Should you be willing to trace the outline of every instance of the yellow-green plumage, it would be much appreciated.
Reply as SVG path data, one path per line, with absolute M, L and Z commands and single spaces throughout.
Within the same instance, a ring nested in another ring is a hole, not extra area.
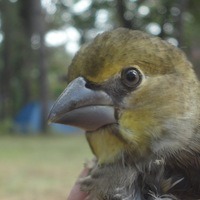
M 96 37 L 93 42 L 83 46 L 73 60 L 71 66 L 69 66 L 68 80 L 70 81 L 78 76 L 88 77 L 92 81 L 99 83 L 106 80 L 115 74 L 120 72 L 123 67 L 131 65 L 138 65 L 141 69 L 145 70 L 146 74 L 150 75 L 169 74 L 180 69 L 176 69 L 176 65 L 178 65 L 182 62 L 188 62 L 181 64 L 185 64 L 186 68 L 191 67 L 186 58 L 180 50 L 174 47 L 168 43 L 164 41 L 159 38 L 152 37 L 147 34 L 140 31 L 133 31 L 125 29 L 116 29 L 118 31 L 106 32 Z
M 113 76 L 120 76 L 121 69 L 128 66 L 136 66 L 145 74 L 145 79 L 140 86 L 123 100 L 125 109 L 121 109 L 121 116 L 119 120 L 120 129 L 122 129 L 121 134 L 124 138 L 132 141 L 135 147 L 141 152 L 141 149 L 149 152 L 151 143 L 151 138 L 157 138 L 162 137 L 162 123 L 169 119 L 174 122 L 180 118 L 186 118 L 187 123 L 198 123 L 198 114 L 194 114 L 198 108 L 198 99 L 190 98 L 198 89 L 198 82 L 191 65 L 187 60 L 183 52 L 159 38 L 153 37 L 139 31 L 133 31 L 125 29 L 118 29 L 114 31 L 103 33 L 95 38 L 93 42 L 83 47 L 73 60 L 68 73 L 68 80 L 70 81 L 79 76 L 82 76 L 93 83 L 101 84 L 109 79 Z M 187 131 L 186 135 L 182 134 L 184 140 L 191 135 Z M 189 104 L 195 104 L 191 108 Z M 178 141 L 170 141 L 175 143 Z M 108 157 L 111 154 L 107 153 Z M 115 136 L 113 136 L 115 141 Z
M 90 192 L 90 199 L 95 200 L 112 200 L 117 199 L 122 200 L 159 199 L 164 199 L 166 194 L 168 199 L 174 199 L 178 198 L 191 200 L 200 198 L 200 178 L 199 174 L 200 168 L 200 133 L 199 129 L 200 117 L 200 95 L 199 82 L 194 72 L 191 64 L 181 50 L 162 40 L 139 31 L 132 31 L 124 28 L 120 28 L 113 31 L 106 32 L 98 36 L 90 43 L 82 47 L 73 60 L 68 71 L 68 83 L 69 83 L 82 77 L 85 82 L 85 87 L 92 91 L 100 92 L 104 92 L 112 99 L 116 122 L 108 124 L 97 129 L 98 130 L 86 131 L 87 138 L 93 152 L 97 158 L 96 166 L 91 172 L 91 176 L 82 181 L 83 189 Z M 140 81 L 133 87 L 126 84 L 123 79 L 124 70 L 132 68 Z

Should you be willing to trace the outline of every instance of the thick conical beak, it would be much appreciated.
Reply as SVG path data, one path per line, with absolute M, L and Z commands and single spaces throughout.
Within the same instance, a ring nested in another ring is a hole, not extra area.
M 83 129 L 87 131 L 92 131 L 96 130 L 101 127 L 106 125 L 116 123 L 112 99 L 105 92 L 101 91 L 97 91 L 86 88 L 86 82 L 83 77 L 78 77 L 70 83 L 57 100 L 53 106 L 50 112 L 48 119 L 49 122 L 57 123 L 75 126 Z

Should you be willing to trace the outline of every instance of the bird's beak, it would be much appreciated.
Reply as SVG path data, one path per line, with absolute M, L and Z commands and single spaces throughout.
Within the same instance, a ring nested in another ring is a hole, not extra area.
M 106 125 L 116 123 L 115 115 L 114 110 L 112 99 L 105 92 L 101 91 L 97 91 L 86 88 L 86 82 L 83 77 L 78 77 L 70 83 L 60 96 L 56 101 L 51 110 L 48 119 L 49 122 L 57 123 L 75 126 L 83 129 L 87 131 L 92 131 L 96 130 L 101 127 Z

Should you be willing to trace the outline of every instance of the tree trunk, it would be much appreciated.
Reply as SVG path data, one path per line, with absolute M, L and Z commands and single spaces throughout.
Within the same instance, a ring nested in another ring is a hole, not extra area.
M 177 24 L 176 26 L 178 31 L 177 34 L 176 38 L 177 38 L 179 45 L 179 47 L 182 47 L 184 44 L 184 16 L 186 9 L 187 11 L 187 5 L 188 7 L 189 0 L 178 0 L 177 3 L 178 7 L 180 11 L 180 13 L 177 17 Z
M 1 7 L 2 17 L 3 21 L 2 28 L 4 32 L 3 51 L 2 55 L 3 65 L 2 69 L 1 70 L 1 94 L 0 98 L 1 104 L 1 118 L 3 119 L 7 117 L 10 117 L 12 110 L 13 112 L 13 107 L 11 94 L 12 89 L 11 88 L 12 68 L 12 59 L 11 61 L 12 55 L 12 39 L 11 41 L 12 35 L 11 22 L 12 18 L 10 17 L 9 16 L 9 12 L 13 10 L 12 9 L 9 4 L 11 4 L 7 1 L 5 0 L 1 2 L 2 9 Z
M 42 9 L 40 0 L 31 0 L 33 13 L 31 21 L 32 21 L 33 27 L 32 37 L 37 37 L 39 41 L 37 53 L 38 62 L 39 70 L 39 83 L 40 95 L 39 97 L 41 105 L 41 118 L 42 132 L 46 134 L 47 126 L 48 104 L 48 89 L 47 70 L 46 51 L 45 43 L 44 39 L 45 31 L 45 14 L 44 14 Z

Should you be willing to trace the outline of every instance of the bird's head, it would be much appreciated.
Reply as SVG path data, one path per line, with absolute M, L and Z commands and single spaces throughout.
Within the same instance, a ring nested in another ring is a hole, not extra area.
M 98 158 L 100 163 L 109 163 L 124 155 L 124 153 L 131 154 L 133 158 L 144 158 L 152 154 L 160 155 L 164 155 L 172 154 L 179 150 L 192 136 L 194 130 L 198 123 L 198 106 L 199 84 L 197 79 L 190 64 L 181 50 L 162 40 L 139 31 L 134 31 L 122 28 L 112 31 L 103 33 L 98 36 L 90 43 L 82 47 L 73 59 L 68 71 L 68 86 L 57 100 L 52 109 L 49 118 L 51 122 L 73 125 L 85 129 L 89 143 L 94 153 Z

